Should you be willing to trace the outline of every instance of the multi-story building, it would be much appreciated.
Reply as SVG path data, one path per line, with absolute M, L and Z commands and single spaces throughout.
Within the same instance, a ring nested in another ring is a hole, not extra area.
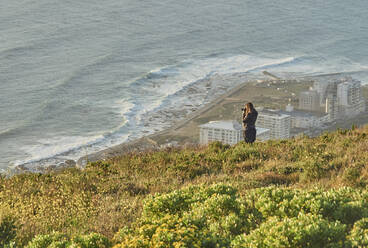
M 341 82 L 337 81 L 332 81 L 334 82 L 329 82 L 327 87 L 326 90 L 326 101 L 325 108 L 326 108 L 325 112 L 327 113 L 328 117 L 328 119 L 330 122 L 336 120 L 339 116 L 339 111 L 337 95 L 337 85 Z
M 279 111 L 279 113 L 284 114 L 290 115 L 291 119 L 291 128 L 312 128 L 319 127 L 328 122 L 328 117 L 325 113 L 311 112 L 299 110 L 294 110 L 290 111 L 286 110 L 287 111 Z
M 227 144 L 233 145 L 243 140 L 244 140 L 242 130 L 242 126 L 236 121 L 231 120 L 227 121 L 211 121 L 205 124 L 199 126 L 200 128 L 200 144 L 207 144 L 214 141 L 220 141 Z M 270 131 L 271 130 L 257 127 L 257 135 L 256 139 L 262 141 L 270 139 Z
M 281 113 L 279 111 L 267 110 L 264 110 L 260 111 L 258 116 L 257 123 L 256 123 L 258 127 L 265 128 L 270 130 L 270 139 L 280 139 L 289 138 L 290 136 L 291 123 L 291 119 L 290 115 Z
M 361 87 L 360 81 L 352 80 L 348 81 L 346 81 L 337 85 L 337 96 L 339 100 L 339 105 L 347 106 L 359 103 L 362 98 Z
M 308 90 L 310 91 L 304 91 L 300 93 L 299 98 L 299 109 L 313 111 L 318 111 L 320 106 L 320 97 L 318 92 L 313 90 Z
M 344 117 L 352 117 L 357 115 L 360 113 L 365 111 L 365 102 L 362 96 L 361 90 L 361 86 L 360 81 L 353 80 L 349 80 L 344 82 L 337 85 L 337 99 L 339 107 L 339 117 L 343 118 Z
M 315 82 L 313 88 L 313 89 L 319 93 L 320 97 L 320 102 L 325 102 L 326 113 L 327 113 L 329 117 L 329 121 L 333 121 L 339 119 L 353 117 L 365 111 L 365 102 L 362 96 L 361 89 L 361 85 L 360 81 L 355 80 L 350 77 L 346 77 L 339 79 L 331 79 L 327 82 Z
M 232 145 L 237 143 L 241 140 L 242 136 L 241 131 L 242 131 L 242 127 L 238 122 L 234 121 L 211 121 L 211 122 L 201 125 L 200 126 L 200 144 L 207 144 L 214 141 L 220 141 L 224 143 Z
M 337 97 L 335 94 L 331 93 L 327 95 L 326 100 L 326 110 L 325 112 L 327 113 L 329 122 L 331 122 L 337 119 L 339 115 L 339 108 L 338 104 Z
M 313 85 L 313 90 L 315 90 L 319 95 L 319 100 L 320 106 L 323 106 L 325 104 L 327 95 L 326 96 L 326 91 L 329 83 L 325 81 L 315 81 Z

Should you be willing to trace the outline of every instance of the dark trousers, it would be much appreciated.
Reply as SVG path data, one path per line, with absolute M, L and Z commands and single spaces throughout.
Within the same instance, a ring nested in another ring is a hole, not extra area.
M 246 143 L 253 143 L 256 139 L 256 129 L 254 128 L 245 128 L 247 129 L 243 130 L 244 140 Z

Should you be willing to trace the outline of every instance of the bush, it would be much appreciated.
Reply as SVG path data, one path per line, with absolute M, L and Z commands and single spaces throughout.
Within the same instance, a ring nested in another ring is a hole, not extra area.
M 211 186 L 191 187 L 175 191 L 171 193 L 149 197 L 145 202 L 142 217 L 134 224 L 132 229 L 122 229 L 118 235 L 119 247 L 261 247 L 349 247 L 350 242 L 365 244 L 364 233 L 368 233 L 365 229 L 366 222 L 358 221 L 368 216 L 368 207 L 366 203 L 367 192 L 348 188 L 333 189 L 326 191 L 318 189 L 310 190 L 299 190 L 287 188 L 269 187 L 250 190 L 241 198 L 233 187 L 221 184 Z M 350 235 L 350 241 L 347 241 L 347 234 L 354 223 L 357 223 Z
M 368 218 L 364 218 L 356 222 L 353 227 L 351 231 L 349 236 L 348 237 L 349 242 L 350 240 L 350 245 L 355 248 L 359 248 L 368 247 Z
M 248 232 L 259 223 L 261 217 L 260 213 L 246 203 L 241 201 L 238 197 L 235 189 L 229 186 L 220 184 L 207 187 L 191 187 L 171 193 L 148 198 L 145 202 L 142 218 L 137 223 L 138 227 L 134 230 L 121 232 L 119 240 L 123 240 L 121 247 L 212 247 L 219 246 L 224 247 L 229 246 L 232 239 L 240 233 Z
M 263 215 L 266 218 L 274 216 L 281 217 L 297 217 L 300 212 L 324 216 L 323 218 L 333 221 L 339 221 L 346 224 L 351 224 L 360 219 L 368 216 L 368 207 L 361 192 L 350 188 L 332 189 L 328 191 L 318 190 L 310 190 L 306 191 L 300 190 L 286 189 L 274 187 L 267 187 L 254 190 L 250 192 L 249 199 L 254 199 L 254 205 Z
M 26 247 L 29 248 L 46 248 L 50 247 L 55 248 L 65 248 L 70 247 L 71 243 L 69 239 L 66 235 L 59 233 L 55 232 L 51 234 L 42 235 L 38 235 L 34 238 L 32 240 Z
M 345 234 L 346 226 L 337 222 L 329 222 L 323 219 L 322 216 L 301 213 L 297 217 L 281 219 L 277 217 L 272 217 L 266 222 L 261 224 L 259 228 L 253 231 L 248 236 L 240 235 L 234 239 L 231 245 L 238 248 L 244 247 L 259 248 L 264 248 L 268 247 L 277 248 L 293 248 L 322 247 L 326 248 L 331 247 L 343 247 L 345 240 Z
M 45 235 L 38 235 L 25 247 L 30 248 L 107 248 L 111 247 L 111 244 L 107 238 L 99 234 L 92 233 L 88 235 L 84 235 L 75 237 L 74 239 L 70 239 L 67 235 L 55 232 L 54 233 Z
M 361 174 L 361 169 L 359 168 L 353 167 L 349 167 L 344 170 L 343 177 L 344 182 L 348 184 L 348 185 L 355 186 L 359 186 L 358 180 Z
M 73 241 L 73 242 L 72 246 L 82 248 L 106 248 L 111 247 L 111 244 L 109 240 L 101 234 L 92 233 L 90 234 L 76 237 Z
M 15 220 L 11 215 L 1 212 L 0 213 L 0 247 L 3 247 L 7 245 L 10 245 L 10 243 L 16 236 L 16 229 Z

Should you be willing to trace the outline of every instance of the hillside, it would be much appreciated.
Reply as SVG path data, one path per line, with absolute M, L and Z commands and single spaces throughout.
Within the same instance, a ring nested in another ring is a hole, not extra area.
M 130 154 L 108 160 L 91 163 L 84 170 L 70 169 L 42 174 L 24 174 L 0 179 L 0 246 L 19 247 L 59 247 L 167 247 L 221 247 L 366 247 L 368 243 L 368 126 L 359 129 L 341 130 L 314 138 L 305 137 L 251 144 L 240 143 L 232 147 L 218 143 L 213 143 L 207 147 L 191 147 Z

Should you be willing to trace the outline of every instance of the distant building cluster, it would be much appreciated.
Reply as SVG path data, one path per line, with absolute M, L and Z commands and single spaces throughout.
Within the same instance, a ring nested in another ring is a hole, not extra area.
M 361 85 L 360 81 L 348 78 L 324 82 L 320 81 L 315 82 L 313 86 L 310 90 L 299 93 L 299 103 L 298 110 L 294 110 L 294 106 L 287 105 L 285 111 L 281 110 L 264 110 L 260 112 L 260 117 L 257 125 L 264 128 L 269 128 L 271 131 L 271 138 L 278 139 L 287 138 L 309 129 L 310 130 L 316 129 L 340 119 L 351 118 L 365 112 L 365 100 L 362 95 Z
M 308 91 L 301 92 L 299 100 L 299 109 L 313 111 L 319 111 L 321 107 L 324 108 L 330 122 L 340 119 L 355 117 L 361 113 L 365 112 L 365 101 L 362 94 L 361 85 L 360 81 L 348 77 L 342 79 L 325 82 L 319 81 L 315 82 L 312 89 Z
M 341 119 L 354 117 L 366 111 L 365 100 L 362 95 L 361 85 L 360 81 L 349 78 L 342 79 L 324 82 L 320 81 L 315 82 L 313 86 L 310 90 L 299 93 L 299 103 L 297 111 L 291 104 L 287 105 L 285 110 L 277 110 L 258 108 L 258 118 L 256 123 L 257 131 L 257 140 L 263 141 L 270 139 L 284 139 L 305 132 L 305 130 L 313 130 L 327 126 L 332 122 Z M 207 144 L 213 141 L 219 141 L 233 145 L 243 140 L 242 129 L 241 125 L 235 121 L 212 121 L 206 124 L 200 125 L 200 144 Z

